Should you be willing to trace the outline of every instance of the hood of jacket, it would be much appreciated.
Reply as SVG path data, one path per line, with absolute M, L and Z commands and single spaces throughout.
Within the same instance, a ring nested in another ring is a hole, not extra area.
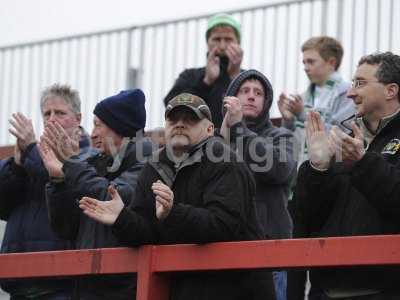
M 265 75 L 258 71 L 253 69 L 240 72 L 232 81 L 228 87 L 226 92 L 226 96 L 234 96 L 236 97 L 242 84 L 247 80 L 252 79 L 257 79 L 261 83 L 264 88 L 264 93 L 265 93 L 263 110 L 262 111 L 257 118 L 251 119 L 246 119 L 245 122 L 247 127 L 257 132 L 258 132 L 266 127 L 272 126 L 269 116 L 269 111 L 271 107 L 273 99 L 273 91 L 272 86 L 270 82 Z

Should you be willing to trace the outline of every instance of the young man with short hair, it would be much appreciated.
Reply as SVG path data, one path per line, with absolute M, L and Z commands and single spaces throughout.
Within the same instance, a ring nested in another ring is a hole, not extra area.
M 277 128 L 272 125 L 269 116 L 269 112 L 273 99 L 273 91 L 269 80 L 260 72 L 256 70 L 248 70 L 239 74 L 231 83 L 227 90 L 227 95 L 224 99 L 224 107 L 226 111 L 220 132 L 230 144 L 243 158 L 248 165 L 256 180 L 257 187 L 255 196 L 258 220 L 262 226 L 264 238 L 283 239 L 292 237 L 293 224 L 287 208 L 290 182 L 295 174 L 296 166 L 293 155 L 293 134 L 285 128 Z M 286 300 L 286 272 L 274 272 L 274 281 L 276 286 L 277 300 Z
M 304 124 L 307 114 L 311 110 L 315 110 L 319 112 L 325 125 L 328 130 L 334 125 L 341 126 L 340 122 L 353 115 L 355 111 L 353 102 L 347 98 L 346 94 L 351 84 L 347 82 L 337 73 L 342 61 L 343 53 L 342 45 L 336 39 L 326 36 L 311 37 L 302 46 L 304 71 L 311 82 L 306 92 L 301 95 L 295 94 L 290 96 L 282 92 L 279 98 L 278 106 L 282 116 L 282 126 L 293 131 L 299 143 L 297 156 L 298 166 L 309 157 L 307 155 L 308 151 L 305 142 L 305 137 Z
M 292 131 L 296 140 L 294 154 L 299 168 L 301 163 L 308 159 L 308 150 L 306 142 L 305 122 L 309 111 L 314 110 L 319 111 L 325 127 L 329 130 L 333 125 L 342 126 L 341 122 L 354 115 L 355 110 L 353 102 L 347 98 L 346 94 L 351 84 L 343 79 L 338 71 L 342 61 L 344 51 L 340 42 L 332 37 L 324 36 L 319 36 L 311 38 L 304 42 L 301 48 L 303 59 L 304 70 L 310 82 L 310 84 L 305 92 L 301 95 L 297 94 L 289 95 L 283 93 L 279 96 L 278 107 L 282 116 L 282 126 Z M 289 285 L 288 291 L 289 299 L 292 292 L 296 295 L 292 298 L 297 300 L 297 293 L 304 294 L 304 283 L 305 279 L 290 279 L 294 276 L 298 276 L 300 272 L 294 270 L 289 272 Z M 291 193 L 288 199 L 292 199 L 295 186 L 295 179 L 291 184 Z M 293 201 L 289 201 L 289 208 L 292 214 L 295 214 Z M 295 225 L 295 233 L 302 230 Z

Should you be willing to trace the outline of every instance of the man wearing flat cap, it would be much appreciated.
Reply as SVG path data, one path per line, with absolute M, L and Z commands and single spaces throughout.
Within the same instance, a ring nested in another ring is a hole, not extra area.
M 211 17 L 208 21 L 206 34 L 207 50 L 207 62 L 205 67 L 199 68 L 192 68 L 184 70 L 179 76 L 174 85 L 167 95 L 164 100 L 165 106 L 174 97 L 179 94 L 185 92 L 193 94 L 202 97 L 209 107 L 212 114 L 212 120 L 218 129 L 221 125 L 223 117 L 221 108 L 223 96 L 231 80 L 240 73 L 243 55 L 243 51 L 240 45 L 241 33 L 240 23 L 234 18 L 227 14 L 218 14 Z
M 213 136 L 214 126 L 211 120 L 211 113 L 207 105 L 201 98 L 191 94 L 184 93 L 177 96 L 169 102 L 165 112 L 166 123 L 165 130 L 166 146 L 154 154 L 144 167 L 139 179 L 134 199 L 129 205 L 124 205 L 123 196 L 113 189 L 112 200 L 105 202 L 87 197 L 81 199 L 80 206 L 84 213 L 94 219 L 110 226 L 120 242 L 128 246 L 135 246 L 145 244 L 163 244 L 200 243 L 224 241 L 256 240 L 261 238 L 260 229 L 257 222 L 254 203 L 255 183 L 252 175 L 244 163 L 238 161 L 238 157 L 222 139 Z M 275 299 L 272 277 L 269 271 L 250 271 L 185 274 L 174 277 L 171 299 L 178 300 L 189 299 L 198 300 L 229 299 Z
M 51 181 L 48 185 L 46 193 L 50 222 L 53 229 L 59 236 L 72 241 L 77 249 L 87 249 L 113 247 L 121 246 L 119 240 L 113 233 L 111 228 L 93 220 L 82 213 L 78 206 L 77 200 L 85 196 L 94 197 L 102 201 L 110 200 L 109 186 L 120 193 L 127 206 L 130 202 L 136 189 L 138 175 L 144 164 L 144 157 L 150 155 L 152 151 L 151 143 L 142 138 L 146 120 L 145 97 L 140 89 L 124 91 L 105 99 L 98 103 L 94 110 L 94 128 L 91 135 L 93 146 L 98 149 L 100 153 L 83 161 L 78 159 L 76 155 L 78 149 L 65 135 L 58 123 L 47 124 L 44 134 L 41 139 L 40 148 L 43 161 L 51 177 Z M 79 279 L 77 283 L 76 298 L 85 300 L 100 299 L 131 299 L 136 290 L 136 277 L 132 275 L 109 275 Z

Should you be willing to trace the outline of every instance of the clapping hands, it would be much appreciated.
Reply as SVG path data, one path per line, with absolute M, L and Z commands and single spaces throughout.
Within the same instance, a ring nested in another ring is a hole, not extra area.
M 345 162 L 355 162 L 361 159 L 365 155 L 364 142 L 364 136 L 360 128 L 353 122 L 352 127 L 355 136 L 353 137 L 345 133 L 336 126 L 333 126 L 329 133 L 329 135 L 325 130 L 325 126 L 318 112 L 310 111 L 307 118 L 306 127 L 306 138 L 309 151 L 309 156 L 311 164 L 318 169 L 325 170 L 329 168 L 333 158 L 335 157 L 336 162 L 342 161 Z
M 80 135 L 77 131 L 74 136 L 70 136 L 61 125 L 57 122 L 47 122 L 44 133 L 41 139 L 51 148 L 58 159 L 62 162 L 66 161 L 72 156 L 79 154 L 79 143 Z

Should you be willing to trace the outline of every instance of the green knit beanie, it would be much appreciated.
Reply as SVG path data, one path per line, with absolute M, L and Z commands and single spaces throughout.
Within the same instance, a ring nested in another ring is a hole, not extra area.
M 206 40 L 208 40 L 212 30 L 213 29 L 218 26 L 222 26 L 224 25 L 232 27 L 234 30 L 239 43 L 240 43 L 241 31 L 241 26 L 239 22 L 230 15 L 222 13 L 221 14 L 217 14 L 211 17 L 208 21 L 207 29 L 206 34 Z

